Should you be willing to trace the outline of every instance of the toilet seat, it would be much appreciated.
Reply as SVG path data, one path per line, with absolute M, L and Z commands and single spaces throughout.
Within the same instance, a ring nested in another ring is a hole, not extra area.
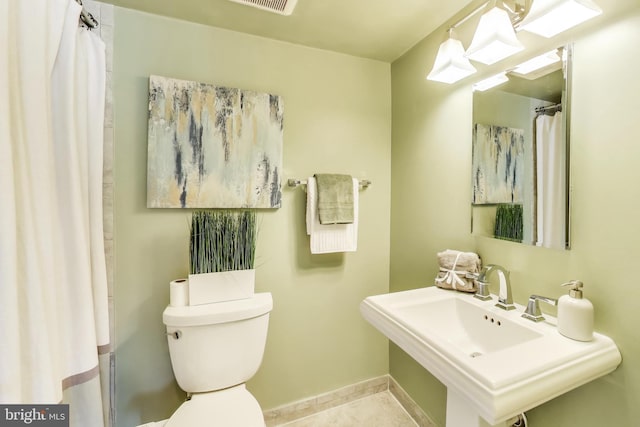
M 224 390 L 194 394 L 190 400 L 184 402 L 169 419 L 164 427 L 264 427 L 265 423 L 260 405 L 252 394 L 246 388 L 245 383 Z

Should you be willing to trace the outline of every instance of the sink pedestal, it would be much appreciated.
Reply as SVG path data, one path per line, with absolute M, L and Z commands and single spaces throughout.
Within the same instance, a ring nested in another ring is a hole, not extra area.
M 455 391 L 447 387 L 446 425 L 446 427 L 511 427 L 511 425 L 506 422 L 502 422 L 497 424 L 490 424 L 477 414 L 473 409 L 469 401 Z

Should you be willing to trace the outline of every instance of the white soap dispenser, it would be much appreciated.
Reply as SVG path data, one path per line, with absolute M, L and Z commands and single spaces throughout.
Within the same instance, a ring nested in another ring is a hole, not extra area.
M 557 318 L 557 327 L 559 332 L 563 335 L 569 338 L 580 341 L 590 341 L 593 339 L 594 321 L 594 311 L 593 304 L 587 299 L 583 297 L 583 283 L 578 280 L 573 280 L 560 286 L 570 286 L 569 294 L 561 296 L 558 301 Z

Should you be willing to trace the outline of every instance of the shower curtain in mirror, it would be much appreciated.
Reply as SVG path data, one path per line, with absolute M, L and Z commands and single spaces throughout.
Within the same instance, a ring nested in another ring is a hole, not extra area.
M 565 249 L 566 203 L 567 197 L 566 172 L 566 151 L 562 116 L 563 112 L 556 112 L 553 116 L 541 115 L 536 118 L 536 148 L 537 182 L 537 245 L 550 248 Z
M 104 408 L 110 406 L 102 389 L 108 390 L 108 367 L 101 370 L 100 362 L 109 351 L 108 307 L 102 219 L 102 144 L 105 91 L 105 46 L 96 35 L 77 25 L 81 7 L 73 0 L 1 0 L 0 5 L 0 380 L 0 404 L 69 404 L 71 426 L 93 427 L 106 425 Z

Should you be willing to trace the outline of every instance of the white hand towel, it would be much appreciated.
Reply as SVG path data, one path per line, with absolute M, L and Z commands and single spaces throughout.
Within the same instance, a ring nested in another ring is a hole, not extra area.
M 317 254 L 341 252 L 355 252 L 357 248 L 358 220 L 358 208 L 359 184 L 357 179 L 353 178 L 354 192 L 353 200 L 354 204 L 354 220 L 352 224 L 341 224 L 321 225 L 318 217 L 317 200 L 317 188 L 314 176 L 307 179 L 307 208 L 306 217 L 307 233 L 310 237 L 310 248 L 312 254 Z

